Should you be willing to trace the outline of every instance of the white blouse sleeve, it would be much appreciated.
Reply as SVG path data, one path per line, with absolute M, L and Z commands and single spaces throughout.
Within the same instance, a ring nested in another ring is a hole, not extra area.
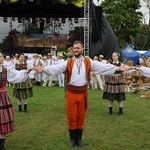
M 143 67 L 138 68 L 139 72 L 144 76 L 150 78 L 150 68 L 142 66 Z
M 28 77 L 28 75 L 27 70 L 22 70 L 18 71 L 14 69 L 10 68 L 12 69 L 7 69 L 7 78 L 8 82 L 13 83 L 17 83 L 24 82 Z
M 119 67 L 117 67 L 111 64 L 103 64 L 97 61 L 95 61 L 91 60 L 91 71 L 95 73 L 96 74 L 105 75 L 109 75 L 113 74 L 117 71 Z
M 59 63 L 55 65 L 47 66 L 44 67 L 44 72 L 51 75 L 55 75 L 65 72 L 67 65 L 67 61 L 65 61 L 60 63 Z

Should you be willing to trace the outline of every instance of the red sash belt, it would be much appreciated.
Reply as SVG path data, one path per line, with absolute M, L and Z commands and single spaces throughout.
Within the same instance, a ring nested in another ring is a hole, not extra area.
M 87 92 L 87 85 L 81 86 L 79 86 L 67 85 L 67 91 L 72 93 L 79 94 Z

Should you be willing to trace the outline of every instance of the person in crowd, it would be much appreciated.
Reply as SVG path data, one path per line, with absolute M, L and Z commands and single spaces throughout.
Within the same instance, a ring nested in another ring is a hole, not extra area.
M 2 53 L 0 53 L 0 78 L 1 76 L 0 84 L 0 150 L 5 150 L 5 142 L 7 134 L 14 131 L 15 130 L 14 121 L 14 111 L 12 103 L 8 94 L 5 88 L 7 81 L 7 80 L 12 83 L 15 83 L 25 81 L 27 78 L 28 77 L 27 70 L 18 71 L 13 69 L 12 66 L 5 68 L 3 64 L 4 64 L 4 59 Z
M 25 82 L 15 83 L 13 86 L 13 97 L 17 98 L 18 100 L 18 112 L 21 112 L 22 110 L 22 101 L 24 105 L 24 112 L 27 112 L 27 107 L 28 101 L 26 100 L 30 97 L 33 97 L 33 92 L 32 87 L 33 89 L 33 84 L 31 80 L 29 79 L 28 78 Z M 26 70 L 30 68 L 27 68 L 27 63 L 25 62 L 25 58 L 24 54 L 19 54 L 18 57 L 18 63 L 15 64 L 15 69 L 18 70 Z
M 105 84 L 105 76 L 104 75 L 100 75 L 101 84 L 102 84 L 101 88 L 103 91 Z M 107 64 L 107 61 L 105 60 L 103 55 L 99 55 L 99 62 L 103 64 Z
M 35 54 L 34 57 L 34 66 L 37 65 L 44 67 L 45 65 L 44 61 L 42 60 L 38 54 Z M 36 83 L 36 85 L 41 85 L 42 81 L 42 74 L 41 73 L 37 73 L 37 71 L 34 75 Z
M 99 85 L 99 87 L 102 91 L 104 89 L 103 82 L 103 81 L 100 75 L 99 74 L 95 74 L 94 78 L 95 82 L 94 80 L 95 85 L 94 86 L 97 90 L 97 82 Z M 96 56 L 94 56 L 93 60 L 96 61 L 98 61 L 98 57 Z
M 145 57 L 141 56 L 139 58 L 139 65 L 143 65 L 144 63 L 144 58 Z
M 41 77 L 41 81 L 40 85 L 43 85 L 46 75 L 46 73 L 42 72 Z M 44 56 L 40 55 L 40 57 L 44 63 L 45 66 L 45 62 L 47 61 L 47 56 Z
M 6 56 L 6 59 L 4 61 L 4 67 L 7 68 L 12 67 L 13 66 L 13 62 L 10 60 L 10 56 Z M 6 86 L 11 86 L 11 85 L 7 80 L 7 82 Z
M 30 53 L 27 57 L 27 62 L 26 60 L 27 66 L 27 68 L 32 68 L 34 65 L 34 60 L 32 55 Z M 31 71 L 29 74 L 29 78 L 33 80 L 34 80 L 34 77 L 35 71 Z
M 64 87 L 64 73 L 62 72 L 63 73 L 59 73 L 58 76 L 59 87 Z M 64 54 L 60 53 L 58 55 L 58 64 L 60 64 L 64 62 L 63 55 Z
M 70 60 L 73 56 L 73 47 L 69 47 L 67 51 L 68 60 L 69 58 Z
M 113 110 L 113 104 L 114 100 L 117 100 L 118 101 L 118 105 L 119 109 L 118 115 L 123 115 L 123 101 L 126 100 L 124 87 L 124 83 L 122 75 L 122 72 L 117 70 L 116 71 L 113 75 L 111 75 L 107 76 L 105 83 L 105 86 L 103 95 L 103 99 L 107 99 L 108 100 L 109 110 L 109 114 L 113 114 L 112 108 Z M 113 60 L 112 64 L 115 66 L 119 66 L 118 67 L 122 65 L 122 64 L 119 60 L 120 54 L 116 52 L 115 51 L 112 55 L 112 60 Z
M 57 51 L 57 47 L 54 42 L 51 47 L 51 52 L 52 56 L 56 57 Z
M 76 145 L 80 147 L 84 146 L 83 145 L 81 138 L 82 139 L 83 128 L 85 115 L 86 115 L 87 105 L 87 86 L 90 81 L 90 71 L 94 72 L 96 74 L 105 74 L 109 75 L 114 73 L 116 71 L 124 71 L 128 69 L 129 68 L 125 66 L 117 67 L 111 64 L 103 64 L 96 61 L 94 61 L 89 58 L 84 58 L 82 54 L 84 49 L 83 44 L 81 41 L 75 41 L 73 45 L 73 51 L 74 57 L 56 65 L 48 66 L 44 67 L 36 66 L 34 68 L 35 71 L 39 72 L 39 73 L 44 71 L 45 72 L 52 75 L 61 73 L 65 72 L 66 80 L 67 78 L 66 84 L 67 82 L 66 93 L 66 110 L 70 137 L 71 141 L 69 145 L 71 147 L 75 147 Z
M 47 84 L 48 82 L 48 86 L 51 87 L 52 86 L 53 76 L 48 74 L 45 74 L 45 78 L 42 86 L 44 86 L 44 88 Z M 47 60 L 45 62 L 45 66 L 49 66 L 54 65 L 54 60 L 51 53 L 48 53 L 47 56 Z
M 148 57 L 146 61 L 146 66 L 150 68 L 150 57 Z
M 10 60 L 10 56 L 6 56 L 6 60 L 5 58 L 4 63 L 5 68 L 10 68 L 8 67 L 13 66 L 13 62 Z
M 18 54 L 16 53 L 12 61 L 14 65 L 17 63 L 18 63 Z

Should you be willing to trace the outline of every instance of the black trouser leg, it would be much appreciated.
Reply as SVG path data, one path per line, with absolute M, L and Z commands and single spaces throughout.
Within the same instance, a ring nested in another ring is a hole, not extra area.
M 70 139 L 71 141 L 69 145 L 71 147 L 75 147 L 76 145 L 76 141 L 77 133 L 77 129 L 72 130 L 70 129 L 69 128 Z
M 83 144 L 81 138 L 82 140 L 82 137 L 83 129 L 77 129 L 77 141 L 76 142 L 77 146 L 82 147 L 83 147 Z

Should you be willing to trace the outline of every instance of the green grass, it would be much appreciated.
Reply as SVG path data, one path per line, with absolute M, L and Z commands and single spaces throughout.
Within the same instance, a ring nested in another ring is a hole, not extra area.
M 115 100 L 113 111 L 113 115 L 108 115 L 108 104 L 107 100 L 102 100 L 102 92 L 99 90 L 88 90 L 89 95 L 88 102 L 88 108 L 84 126 L 83 139 L 84 146 L 82 149 L 85 150 L 146 150 L 150 149 L 150 121 L 149 117 L 150 99 L 142 98 L 140 97 L 141 93 L 133 94 L 126 94 L 127 99 L 124 103 L 124 116 L 118 116 L 118 106 Z M 72 149 L 68 147 L 69 141 L 69 136 L 66 116 L 65 105 L 65 98 L 64 89 L 55 86 L 51 88 L 47 87 L 34 86 L 34 97 L 29 99 L 28 100 L 28 113 L 23 112 L 19 113 L 17 111 L 17 100 L 12 97 L 12 87 L 7 87 L 7 90 L 11 98 L 14 107 L 15 113 L 15 131 L 8 134 L 5 146 L 7 150 L 67 150 Z M 76 147 L 75 149 L 80 149 Z

